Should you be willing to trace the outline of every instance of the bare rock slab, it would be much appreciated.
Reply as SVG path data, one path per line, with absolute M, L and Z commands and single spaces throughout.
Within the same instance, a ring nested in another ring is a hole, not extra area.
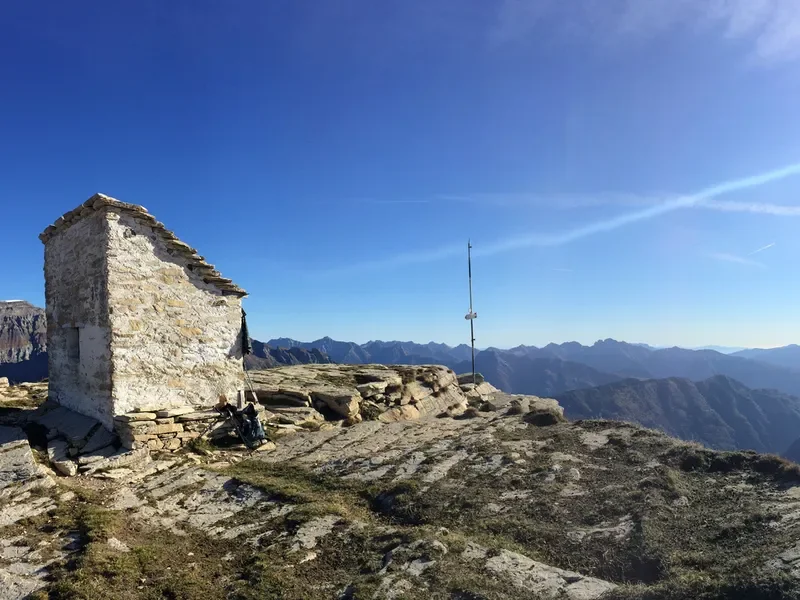
M 0 568 L 0 600 L 22 600 L 28 597 L 36 591 L 44 587 L 45 583 L 37 579 L 15 574 L 4 568 Z
M 121 450 L 107 458 L 91 463 L 86 471 L 88 474 L 125 467 L 133 469 L 139 468 L 153 461 L 147 448 L 141 448 L 136 450 Z
M 38 466 L 34 460 L 26 435 L 20 428 L 0 426 L 0 491 L 16 483 L 24 482 L 41 477 Z
M 117 442 L 117 436 L 112 432 L 101 426 L 91 435 L 86 444 L 81 450 L 80 454 L 91 454 L 99 450 Z
M 160 410 L 156 412 L 156 416 L 159 418 L 175 417 L 195 412 L 197 410 L 192 407 L 177 407 L 164 410 Z
M 156 413 L 152 412 L 133 412 L 114 417 L 115 421 L 123 422 L 127 422 L 146 421 L 155 420 L 157 417 Z
M 487 558 L 485 565 L 486 570 L 508 581 L 521 590 L 525 590 L 534 597 L 543 598 L 578 600 L 593 600 L 615 588 L 615 584 L 551 566 L 533 560 L 524 555 L 506 550 L 502 550 L 497 554 Z M 482 549 L 473 544 L 471 551 L 480 555 Z
M 78 457 L 77 461 L 80 466 L 87 465 L 97 462 L 103 459 L 108 458 L 116 453 L 117 451 L 111 444 L 104 447 L 93 451 L 92 452 L 83 454 Z
M 277 417 L 277 422 L 282 423 L 300 425 L 304 423 L 322 423 L 325 419 L 323 415 L 313 408 L 309 407 L 272 407 L 272 411 Z
M 60 405 L 59 407 L 47 413 L 37 422 L 48 429 L 53 429 L 57 431 L 62 435 L 73 445 L 79 446 L 90 434 L 92 430 L 99 426 L 99 421 L 73 411 Z

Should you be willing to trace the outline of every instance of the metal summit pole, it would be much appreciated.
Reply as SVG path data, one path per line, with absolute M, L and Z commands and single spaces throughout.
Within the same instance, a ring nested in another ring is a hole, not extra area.
M 475 340 L 474 335 L 474 321 L 477 317 L 477 313 L 473 311 L 471 264 L 471 250 L 472 246 L 468 239 L 468 265 L 469 291 L 470 301 L 469 312 L 465 317 L 470 323 L 471 350 L 472 354 L 472 376 L 473 384 L 476 384 L 475 365 L 475 348 L 474 344 Z

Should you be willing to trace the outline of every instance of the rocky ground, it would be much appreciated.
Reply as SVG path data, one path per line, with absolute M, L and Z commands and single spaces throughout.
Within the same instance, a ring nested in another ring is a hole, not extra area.
M 479 407 L 390 423 L 375 419 L 346 426 L 344 419 L 323 428 L 270 428 L 274 450 L 253 454 L 196 443 L 175 453 L 149 456 L 133 469 L 124 467 L 71 477 L 59 477 L 17 426 L 0 427 L 0 599 L 41 598 L 302 598 L 451 599 L 562 598 L 585 600 L 596 598 L 800 598 L 800 472 L 797 466 L 775 457 L 741 452 L 713 452 L 636 426 L 612 421 L 565 422 L 553 401 L 494 393 Z M 12 402 L 0 416 L 17 419 L 35 403 L 29 394 Z

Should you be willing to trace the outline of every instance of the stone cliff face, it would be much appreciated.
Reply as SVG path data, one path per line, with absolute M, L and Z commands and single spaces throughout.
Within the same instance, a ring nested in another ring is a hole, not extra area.
M 28 360 L 34 355 L 46 351 L 46 320 L 44 310 L 23 301 L 11 301 L 7 302 L 0 302 L 0 363 L 16 363 Z
M 37 381 L 47 377 L 46 330 L 46 320 L 44 310 L 23 301 L 0 302 L 0 377 L 7 377 L 12 381 Z

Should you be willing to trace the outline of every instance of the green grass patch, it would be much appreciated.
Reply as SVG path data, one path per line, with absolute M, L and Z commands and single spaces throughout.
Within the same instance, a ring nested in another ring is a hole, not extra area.
M 345 480 L 335 475 L 317 474 L 293 463 L 272 463 L 251 459 L 233 465 L 224 471 L 240 481 L 258 488 L 275 499 L 297 505 L 293 512 L 294 518 L 301 516 L 309 518 L 326 514 L 336 514 L 344 517 L 366 519 L 370 517 L 369 507 L 362 484 Z

